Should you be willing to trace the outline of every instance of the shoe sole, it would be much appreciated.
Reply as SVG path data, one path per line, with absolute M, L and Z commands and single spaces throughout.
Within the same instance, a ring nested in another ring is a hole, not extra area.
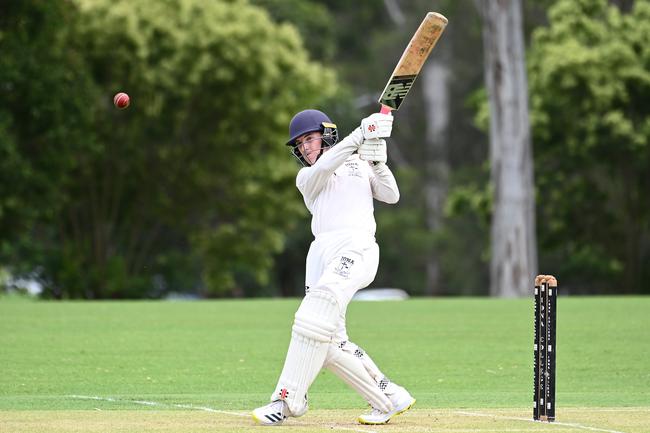
M 381 425 L 389 423 L 389 422 L 392 418 L 405 412 L 412 408 L 412 406 L 416 403 L 416 399 L 413 399 L 409 405 L 403 409 L 399 411 L 398 411 L 389 417 L 386 421 L 378 422 L 365 421 L 360 416 L 357 421 L 361 424 L 368 425 Z

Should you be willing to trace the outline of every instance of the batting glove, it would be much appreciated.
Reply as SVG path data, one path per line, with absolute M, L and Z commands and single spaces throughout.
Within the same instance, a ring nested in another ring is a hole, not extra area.
M 368 117 L 363 119 L 361 123 L 361 128 L 364 139 L 374 139 L 390 137 L 392 130 L 393 120 L 393 116 L 389 114 L 374 113 Z
M 385 163 L 387 160 L 387 155 L 386 140 L 377 138 L 375 139 L 367 139 L 363 141 L 358 150 L 359 155 L 360 159 L 371 162 L 378 163 Z

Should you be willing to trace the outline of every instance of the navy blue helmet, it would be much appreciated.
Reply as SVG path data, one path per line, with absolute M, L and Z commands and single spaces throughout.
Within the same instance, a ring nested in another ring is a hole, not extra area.
M 321 132 L 322 136 L 322 146 L 321 151 L 318 157 L 323 154 L 323 149 L 334 146 L 338 140 L 338 133 L 335 123 L 334 125 L 326 114 L 318 110 L 313 109 L 309 109 L 297 113 L 290 122 L 289 131 L 290 140 L 285 144 L 292 147 L 291 151 L 294 156 L 300 161 L 303 166 L 310 166 L 303 156 L 296 145 L 295 140 L 302 135 L 311 132 Z

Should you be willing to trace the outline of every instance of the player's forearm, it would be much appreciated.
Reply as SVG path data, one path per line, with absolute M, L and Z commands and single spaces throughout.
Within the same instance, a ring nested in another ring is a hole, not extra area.
M 392 172 L 387 165 L 383 163 L 380 163 L 373 166 L 371 166 L 374 173 L 374 177 L 372 184 L 373 197 L 378 200 L 389 204 L 393 204 L 399 202 L 400 195 L 396 180 Z

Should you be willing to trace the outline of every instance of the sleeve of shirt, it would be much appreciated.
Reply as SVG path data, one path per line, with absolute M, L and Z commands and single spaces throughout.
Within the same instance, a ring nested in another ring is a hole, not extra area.
M 383 163 L 381 163 L 374 165 L 370 165 L 372 173 L 370 179 L 372 192 L 375 199 L 389 204 L 394 204 L 398 202 L 400 195 L 396 180 L 393 174 L 387 165 Z
M 296 180 L 296 186 L 302 194 L 308 207 L 314 201 L 336 169 L 351 155 L 357 150 L 363 139 L 361 129 L 357 129 L 349 135 L 323 154 L 312 167 L 303 167 L 298 173 Z

